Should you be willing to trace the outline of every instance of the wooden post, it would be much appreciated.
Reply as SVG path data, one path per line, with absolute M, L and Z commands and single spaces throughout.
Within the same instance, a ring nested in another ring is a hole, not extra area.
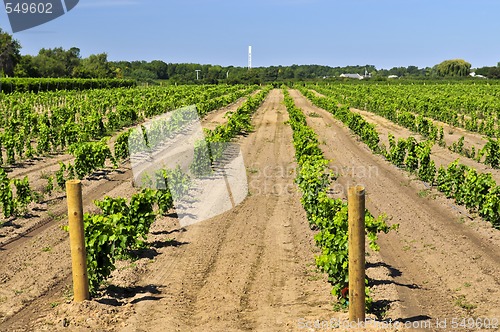
M 365 224 L 364 220 L 365 212 L 365 190 L 363 186 L 349 187 L 348 196 L 348 228 L 349 250 L 349 320 L 352 322 L 365 322 Z
M 77 180 L 68 180 L 66 184 L 67 199 L 68 211 L 69 229 L 72 264 L 72 270 L 74 297 L 74 302 L 80 302 L 90 299 L 89 290 L 89 285 L 87 272 L 86 255 L 84 232 L 83 217 L 82 188 L 81 181 Z

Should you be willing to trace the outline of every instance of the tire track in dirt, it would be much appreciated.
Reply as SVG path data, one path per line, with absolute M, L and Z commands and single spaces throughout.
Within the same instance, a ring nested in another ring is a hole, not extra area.
M 229 112 L 234 112 L 249 98 L 246 96 L 241 98 L 227 106 L 212 112 L 210 112 L 202 119 L 203 127 L 212 130 L 217 126 L 226 122 L 227 122 L 226 115 Z M 258 89 L 249 95 L 254 96 L 262 90 Z
M 286 194 L 278 191 L 293 188 L 294 174 L 281 171 L 292 169 L 293 153 L 291 130 L 283 124 L 286 118 L 280 90 L 273 90 L 254 116 L 255 131 L 240 141 L 248 172 L 251 194 L 236 208 L 212 219 L 189 227 L 183 240 L 190 243 L 180 248 L 183 252 L 182 261 L 175 262 L 167 277 L 164 271 L 169 258 L 163 254 L 153 270 L 164 274 L 160 278 L 154 277 L 154 283 L 163 285 L 164 297 L 156 302 L 142 302 L 138 307 L 137 314 L 127 321 L 123 331 L 173 331 L 196 330 L 226 331 L 257 330 L 276 331 L 293 330 L 300 315 L 330 315 L 329 285 L 322 280 L 307 280 L 306 270 L 309 262 L 313 261 L 313 247 L 312 235 L 296 192 Z M 151 279 L 144 278 L 143 283 L 150 283 Z M 155 277 L 156 272 L 149 273 Z
M 413 133 L 409 130 L 382 117 L 373 113 L 351 108 L 351 111 L 355 112 L 361 115 L 370 123 L 375 124 L 381 140 L 387 148 L 389 147 L 388 138 L 388 134 L 390 133 L 394 135 L 396 139 L 403 138 L 405 139 L 411 136 L 415 137 L 419 141 L 424 139 L 421 135 Z M 491 173 L 496 182 L 500 183 L 500 169 L 494 169 L 486 165 L 460 155 L 440 146 L 436 144 L 432 148 L 431 157 L 435 162 L 438 169 L 440 165 L 446 167 L 458 158 L 460 163 L 476 169 L 478 172 L 485 173 Z M 472 134 L 467 135 L 469 142 L 474 142 L 476 143 L 469 143 L 476 147 L 476 151 L 482 148 L 486 142 L 483 144 L 477 142 L 481 142 L 483 140 Z M 447 144 L 451 143 L 448 139 Z
M 0 278 L 3 287 L 0 291 L 0 321 L 4 321 L 0 326 L 0 330 L 5 326 L 19 326 L 21 331 L 33 318 L 29 304 L 35 301 L 34 305 L 38 305 L 41 301 L 37 299 L 46 295 L 51 298 L 57 295 L 62 296 L 71 272 L 68 236 L 60 227 L 65 224 L 66 202 L 64 195 L 51 199 L 53 203 L 48 205 L 44 216 L 20 235 L 15 237 L 11 237 L 9 242 L 1 247 L 0 264 L 2 271 Z M 112 196 L 129 197 L 137 190 L 131 185 L 132 171 L 128 162 L 116 172 L 112 172 L 97 180 L 83 180 L 83 199 L 84 211 L 98 210 L 92 202 L 97 199 L 102 199 L 105 195 Z M 43 169 L 57 166 L 59 160 L 72 158 L 72 156 L 60 156 L 52 163 L 46 164 L 40 163 L 29 169 L 33 173 L 24 173 L 34 176 Z M 237 109 L 247 98 L 240 98 L 236 103 L 213 112 L 221 116 L 232 109 Z M 178 241 L 182 243 L 183 232 L 178 237 Z M 44 261 L 40 263 L 40 255 L 44 255 Z M 203 119 L 203 126 L 207 120 Z M 32 278 L 35 273 L 38 277 Z
M 389 164 L 379 156 L 373 155 L 365 145 L 358 142 L 344 125 L 333 119 L 331 114 L 314 106 L 297 91 L 290 91 L 298 107 L 302 108 L 305 114 L 312 112 L 319 114 L 321 118 L 308 117 L 308 123 L 325 143 L 322 147 L 328 159 L 332 159 L 340 175 L 341 195 L 345 196 L 345 188 L 350 185 L 361 183 L 367 188 L 367 208 L 374 213 L 387 212 L 393 223 L 400 223 L 400 230 L 380 237 L 382 263 L 392 275 L 392 280 L 382 280 L 377 282 L 394 284 L 399 294 L 401 314 L 388 312 L 391 319 L 401 319 L 424 320 L 428 317 L 433 318 L 470 317 L 500 317 L 499 280 L 500 253 L 498 231 L 491 229 L 479 232 L 465 224 L 457 223 L 461 216 L 451 207 L 450 201 L 440 197 L 434 199 L 420 197 L 416 194 L 423 188 L 421 182 L 413 182 L 404 172 Z M 477 307 L 470 312 L 463 309 L 468 303 Z M 373 166 L 376 172 L 366 171 Z
M 9 178 L 19 178 L 28 176 L 31 188 L 39 192 L 44 190 L 47 184 L 47 180 L 43 179 L 43 175 L 54 175 L 59 168 L 59 161 L 64 163 L 73 161 L 74 156 L 66 154 L 53 154 L 46 157 L 41 157 L 31 161 L 24 161 L 11 167 L 7 170 Z M 15 231 L 14 237 L 8 234 L 3 234 L 5 238 L 1 241 L 0 246 L 7 250 L 6 245 L 15 242 L 26 235 L 32 237 L 46 228 L 51 221 L 50 217 L 45 217 L 41 220 L 37 220 L 34 224 L 31 218 L 24 219 L 19 217 L 15 222 L 19 229 Z M 204 128 L 211 128 L 226 121 L 225 116 L 228 112 L 235 111 L 249 98 L 245 96 L 226 106 L 208 113 L 201 121 Z M 115 141 L 120 134 L 129 130 L 131 128 L 127 128 L 114 133 L 108 142 L 108 146 L 113 150 Z M 60 196 L 48 198 L 45 202 L 57 201 L 64 197 L 63 192 Z M 38 209 L 46 209 L 46 203 L 38 207 Z M 249 94 L 254 96 L 260 89 Z M 54 214 L 60 214 L 59 208 Z M 116 177 L 116 174 L 111 174 L 111 178 Z M 53 183 L 56 188 L 57 185 L 54 179 Z M 91 199 L 93 200 L 101 197 L 98 196 Z M 128 161 L 126 166 L 130 169 Z M 126 175 L 130 177 L 131 171 Z M 109 188 L 103 188 L 104 191 Z M 10 244 L 9 248 L 14 246 Z

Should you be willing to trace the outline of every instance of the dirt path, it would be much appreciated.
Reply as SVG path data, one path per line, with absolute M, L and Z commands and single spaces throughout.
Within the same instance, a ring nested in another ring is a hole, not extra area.
M 293 327 L 299 317 L 330 313 L 329 285 L 322 281 L 309 281 L 305 273 L 308 263 L 312 262 L 312 236 L 293 184 L 293 175 L 284 171 L 293 169 L 293 150 L 290 127 L 285 126 L 286 112 L 281 104 L 282 96 L 279 90 L 273 90 L 255 116 L 255 132 L 241 141 L 243 154 L 249 169 L 250 196 L 240 205 L 234 209 L 210 220 L 190 227 L 182 241 L 189 242 L 175 260 L 166 255 L 154 266 L 153 279 L 145 279 L 144 282 L 165 285 L 166 297 L 155 302 L 142 302 L 137 308 L 138 313 L 129 319 L 123 331 L 225 331 L 244 330 L 281 331 L 287 326 Z M 172 264 L 171 268 L 166 269 L 167 264 Z
M 338 173 L 340 185 L 332 189 L 338 196 L 345 196 L 345 188 L 353 184 L 363 184 L 367 189 L 367 208 L 374 214 L 386 213 L 391 223 L 400 223 L 400 230 L 380 237 L 380 256 L 382 260 L 378 260 L 376 255 L 369 258 L 371 267 L 377 267 L 385 270 L 386 279 L 373 281 L 375 285 L 392 285 L 397 291 L 398 296 L 392 300 L 387 293 L 391 307 L 387 314 L 387 318 L 419 322 L 424 322 L 428 319 L 440 319 L 458 317 L 483 317 L 500 318 L 500 232 L 491 228 L 487 223 L 479 220 L 468 221 L 458 212 L 458 208 L 438 194 L 433 194 L 426 197 L 419 197 L 419 192 L 425 188 L 421 182 L 410 179 L 407 174 L 370 152 L 368 148 L 357 140 L 344 125 L 333 119 L 330 113 L 314 106 L 295 89 L 291 93 L 298 107 L 303 109 L 305 114 L 316 113 L 322 117 L 308 117 L 308 123 L 318 134 L 327 158 L 332 160 Z
M 294 183 L 294 154 L 291 129 L 285 122 L 288 118 L 282 102 L 283 98 L 280 90 L 273 90 L 254 117 L 255 131 L 240 141 L 248 172 L 249 196 L 237 208 L 204 222 L 180 229 L 174 218 L 165 218 L 155 223 L 151 239 L 156 243 L 153 253 L 154 261 L 126 263 L 109 282 L 123 288 L 117 295 L 79 305 L 64 303 L 63 290 L 53 291 L 54 285 L 61 285 L 69 272 L 69 251 L 66 234 L 54 227 L 26 243 L 22 249 L 2 253 L 1 262 L 9 269 L 19 265 L 22 271 L 13 272 L 5 283 L 5 296 L 10 304 L 17 288 L 30 295 L 24 300 L 32 304 L 17 315 L 5 321 L 0 330 L 21 331 L 33 329 L 65 330 L 60 323 L 67 318 L 73 330 L 174 331 L 234 331 L 249 330 L 272 331 L 296 330 L 298 319 L 329 319 L 333 316 L 331 303 L 330 286 L 323 275 L 314 272 L 314 241 Z M 27 282 L 30 273 L 48 275 L 32 283 Z M 117 194 L 129 184 L 123 184 L 113 190 L 111 194 Z M 52 249 L 44 253 L 43 248 L 48 242 Z M 4 316 L 9 315 L 9 309 L 1 307 Z M 20 281 L 17 286 L 13 278 Z
M 430 118 L 427 118 L 439 127 L 443 127 L 444 139 L 447 146 L 451 146 L 452 144 L 457 142 L 460 137 L 464 136 L 464 147 L 470 149 L 473 145 L 477 151 L 482 148 L 488 141 L 486 137 L 478 133 L 473 133 L 461 128 L 451 126 L 445 123 L 434 120 Z M 349 108 L 353 111 L 363 116 L 367 121 L 378 124 L 393 130 L 398 130 L 401 128 L 405 128 L 394 123 L 374 113 L 367 111 L 354 108 Z
M 203 118 L 203 127 L 212 130 L 218 125 L 227 122 L 225 117 L 228 112 L 234 112 L 249 98 L 245 97 L 242 97 L 235 102 L 225 107 L 209 113 Z M 258 89 L 249 95 L 253 96 L 259 93 L 262 90 Z
M 0 248 L 0 282 L 2 286 L 0 290 L 0 322 L 30 304 L 37 298 L 46 294 L 60 295 L 68 284 L 67 280 L 70 275 L 70 264 L 68 234 L 60 228 L 66 223 L 66 202 L 63 191 L 55 190 L 53 194 L 37 207 L 30 218 L 19 218 L 13 221 L 10 225 L 1 227 Z M 106 195 L 112 196 L 129 197 L 137 190 L 131 184 L 132 175 L 131 166 L 127 163 L 116 171 L 96 179 L 83 181 L 84 211 L 96 210 L 92 200 L 101 199 Z M 52 174 L 59 168 L 58 161 L 69 161 L 73 156 L 62 155 L 44 159 L 20 169 L 16 169 L 12 172 L 15 176 L 26 175 L 30 178 L 30 185 L 34 188 L 42 187 L 46 182 L 39 174 L 45 173 Z M 214 111 L 215 114 L 222 115 L 243 103 L 246 98 L 241 98 L 230 106 Z M 202 120 L 203 125 L 207 120 Z
M 351 108 L 351 110 L 361 115 L 370 123 L 375 124 L 381 141 L 387 148 L 389 147 L 388 138 L 389 133 L 393 134 L 396 139 L 403 138 L 407 138 L 411 136 L 415 137 L 418 141 L 423 140 L 422 136 L 414 133 L 409 130 L 386 119 L 380 116 L 370 112 Z M 440 147 L 439 145 L 435 144 L 432 149 L 431 156 L 432 160 L 436 163 L 436 167 L 442 166 L 446 167 L 452 162 L 457 159 L 463 164 L 476 169 L 478 172 L 485 173 L 491 173 L 496 182 L 500 183 L 500 169 L 494 169 L 486 165 L 460 155 L 451 151 L 447 148 Z M 463 131 L 461 134 L 454 134 L 455 138 L 451 139 L 449 134 L 445 130 L 446 143 L 447 145 L 457 141 L 459 137 L 466 134 L 464 142 L 467 141 L 469 146 L 475 145 L 476 149 L 480 149 L 487 143 L 479 135 Z

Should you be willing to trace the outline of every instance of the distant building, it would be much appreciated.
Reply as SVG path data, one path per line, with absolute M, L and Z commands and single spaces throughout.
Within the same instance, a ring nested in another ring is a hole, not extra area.
M 389 75 L 388 78 L 391 79 L 399 78 L 399 76 L 395 75 Z
M 345 78 L 359 79 L 360 80 L 364 78 L 362 75 L 356 74 L 341 74 L 340 77 Z
M 474 73 L 476 72 L 472 72 L 469 74 L 471 77 L 480 78 L 486 78 L 485 76 L 478 74 Z

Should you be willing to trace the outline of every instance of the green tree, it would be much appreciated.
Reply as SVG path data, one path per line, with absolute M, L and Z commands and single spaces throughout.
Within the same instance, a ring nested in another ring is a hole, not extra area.
M 56 48 L 50 49 L 41 48 L 37 56 L 33 57 L 32 62 L 40 77 L 72 77 L 74 69 L 80 65 L 80 49 L 73 47 L 68 50 L 64 50 L 61 46 Z
M 14 68 L 21 58 L 20 52 L 21 46 L 18 41 L 13 39 L 11 35 L 5 32 L 4 33 L 0 27 L 0 76 L 6 75 L 9 76 L 14 76 Z
M 80 65 L 73 70 L 73 76 L 83 78 L 110 78 L 116 75 L 111 68 L 110 64 L 107 60 L 107 53 L 100 53 L 102 54 L 91 55 L 87 58 L 82 59 Z
M 437 71 L 440 76 L 444 76 L 463 77 L 468 76 L 470 72 L 471 64 L 461 59 L 454 59 L 452 60 L 446 60 L 437 65 Z
M 17 77 L 39 77 L 40 75 L 38 70 L 34 62 L 34 57 L 30 55 L 24 55 L 23 57 L 22 55 L 20 60 L 16 66 L 14 71 L 14 75 Z

